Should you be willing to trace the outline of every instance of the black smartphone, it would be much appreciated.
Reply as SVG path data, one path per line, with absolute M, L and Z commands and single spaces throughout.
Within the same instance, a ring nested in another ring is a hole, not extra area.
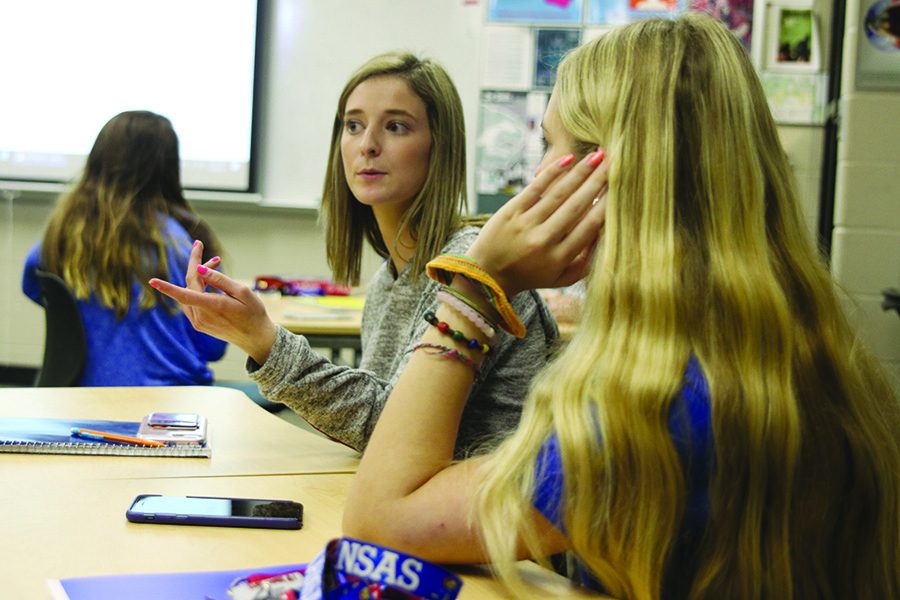
M 303 506 L 296 501 L 284 500 L 191 496 L 171 496 L 152 494 L 141 494 L 136 497 L 126 512 L 126 517 L 130 522 L 145 523 L 285 529 L 301 529 L 303 520 Z

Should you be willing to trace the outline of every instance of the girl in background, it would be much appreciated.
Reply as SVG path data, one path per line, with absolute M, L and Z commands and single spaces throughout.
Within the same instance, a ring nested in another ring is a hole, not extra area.
M 847 322 L 833 285 L 801 218 L 792 174 L 756 72 L 739 40 L 706 15 L 688 13 L 673 20 L 642 20 L 608 32 L 565 57 L 543 121 L 548 150 L 537 179 L 489 220 L 465 257 L 437 257 L 428 272 L 485 308 L 519 290 L 570 285 L 590 270 L 580 328 L 534 384 L 517 431 L 492 454 L 454 464 L 452 448 L 480 356 L 431 327 L 421 342 L 453 346 L 468 363 L 417 350 L 395 387 L 364 454 L 346 506 L 343 533 L 444 563 L 493 562 L 507 583 L 517 585 L 514 560 L 571 550 L 579 561 L 579 582 L 618 598 L 900 598 L 900 407 L 883 371 Z M 437 317 L 468 337 L 482 338 L 469 319 L 442 308 Z M 594 151 L 572 168 L 573 155 L 583 155 L 600 146 L 609 156 Z
M 187 276 L 188 290 L 154 279 L 151 284 L 180 302 L 198 329 L 234 343 L 249 354 L 248 372 L 268 400 L 285 403 L 324 434 L 362 451 L 390 393 L 424 331 L 430 326 L 425 317 L 436 310 L 439 302 L 460 302 L 424 275 L 425 264 L 439 253 L 465 253 L 479 230 L 466 224 L 466 173 L 465 128 L 461 101 L 449 75 L 436 62 L 405 53 L 389 53 L 373 57 L 354 73 L 340 95 L 334 122 L 321 212 L 326 231 L 328 261 L 337 282 L 358 285 L 364 241 L 384 260 L 367 289 L 361 329 L 362 355 L 358 369 L 333 364 L 311 348 L 306 338 L 276 326 L 267 316 L 263 304 L 252 291 L 201 263 L 201 246 L 195 247 Z M 526 291 L 511 300 L 523 324 L 516 337 L 502 331 L 496 333 L 470 393 L 455 450 L 458 456 L 482 447 L 516 428 L 532 374 L 543 366 L 558 334 L 554 319 L 536 292 Z M 202 293 L 207 284 L 226 294 Z M 497 316 L 485 311 L 485 326 Z
M 87 159 L 83 173 L 73 189 L 64 195 L 51 217 L 43 240 L 35 245 L 27 256 L 23 276 L 23 293 L 40 304 L 40 290 L 35 271 L 39 269 L 57 274 L 67 283 L 77 297 L 87 340 L 87 362 L 79 384 L 86 386 L 179 385 L 211 384 L 214 376 L 206 363 L 223 357 L 227 343 L 195 331 L 178 307 L 146 284 L 151 276 L 181 279 L 188 262 L 191 240 L 202 239 L 209 256 L 220 253 L 217 240 L 207 225 L 193 211 L 182 194 L 178 138 L 168 118 L 148 111 L 130 111 L 117 114 L 101 129 Z

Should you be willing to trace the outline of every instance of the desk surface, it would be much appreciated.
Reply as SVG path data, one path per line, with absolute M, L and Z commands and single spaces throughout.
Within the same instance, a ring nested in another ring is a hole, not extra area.
M 261 408 L 239 391 L 215 386 L 186 387 L 92 388 L 0 388 L 0 417 L 34 417 L 98 419 L 137 421 L 150 412 L 196 412 L 208 417 L 212 458 L 180 458 L 15 454 L 0 453 L 0 469 L 5 479 L 19 481 L 41 478 L 57 479 L 89 476 L 109 478 L 138 477 L 184 477 L 355 472 L 359 456 L 355 451 L 290 424 Z
M 291 332 L 306 335 L 335 336 L 359 336 L 361 326 L 363 298 L 357 297 L 297 297 L 285 296 L 275 293 L 261 293 L 260 296 L 272 321 L 284 327 Z
M 83 481 L 45 481 L 30 486 L 4 485 L 0 494 L 0 510 L 4 542 L 4 597 L 37 599 L 48 597 L 46 579 L 122 574 L 188 572 L 240 569 L 309 562 L 330 539 L 339 537 L 342 510 L 352 474 L 305 475 L 291 476 L 136 479 Z M 127 523 L 124 515 L 133 498 L 141 493 L 294 499 L 304 504 L 304 528 L 288 531 L 253 529 L 142 524 Z M 463 600 L 506 598 L 498 583 L 477 568 L 458 569 L 465 582 L 459 597 Z M 527 579 L 572 592 L 566 597 L 581 598 L 593 597 L 576 591 L 558 577 L 531 564 L 522 563 Z
M 330 301 L 311 298 L 282 296 L 278 294 L 260 294 L 271 320 L 294 333 L 313 336 L 339 336 L 354 337 L 360 334 L 362 311 L 362 299 L 358 297 L 349 297 L 345 305 L 339 296 Z M 571 322 L 559 322 L 560 339 L 565 342 L 571 338 L 577 325 Z

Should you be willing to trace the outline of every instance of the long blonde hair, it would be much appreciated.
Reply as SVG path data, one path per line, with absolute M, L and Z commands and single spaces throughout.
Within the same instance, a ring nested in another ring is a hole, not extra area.
M 490 557 L 510 585 L 517 585 L 512 562 L 518 533 L 537 552 L 535 532 L 529 526 L 537 456 L 548 437 L 557 435 L 563 471 L 562 521 L 575 554 L 615 597 L 649 599 L 673 593 L 672 581 L 688 577 L 680 593 L 691 598 L 900 598 L 900 409 L 883 372 L 850 327 L 799 212 L 793 178 L 757 76 L 742 46 L 725 28 L 704 15 L 692 14 L 669 20 L 644 20 L 612 31 L 571 53 L 560 66 L 557 89 L 561 122 L 583 147 L 604 147 L 610 162 L 605 238 L 595 260 L 581 326 L 568 345 L 535 382 L 518 430 L 493 457 L 474 512 Z M 669 414 L 691 356 L 697 357 L 709 386 L 715 452 L 707 524 L 695 556 L 696 573 L 666 572 L 685 511 L 686 480 L 669 429 Z
M 428 171 L 425 183 L 404 215 L 397 235 L 406 229 L 417 244 L 410 271 L 413 279 L 424 273 L 425 264 L 440 252 L 450 234 L 464 224 L 467 204 L 465 126 L 462 104 L 455 86 L 443 67 L 433 60 L 421 58 L 407 52 L 390 52 L 372 57 L 353 74 L 341 93 L 334 122 L 320 214 L 326 230 L 327 261 L 337 282 L 359 285 L 363 244 L 366 238 L 380 257 L 387 258 L 398 240 L 384 240 L 371 208 L 357 201 L 351 192 L 344 173 L 340 145 L 347 99 L 359 84 L 375 76 L 394 76 L 402 78 L 425 104 L 432 137 Z
M 102 305 L 114 310 L 119 318 L 123 318 L 129 309 L 135 282 L 140 284 L 139 306 L 152 309 L 162 297 L 146 283 L 153 277 L 169 279 L 166 248 L 173 241 L 165 239 L 160 229 L 160 215 L 169 215 L 178 221 L 191 236 L 204 242 L 204 258 L 221 253 L 220 244 L 211 230 L 194 212 L 184 197 L 181 185 L 178 139 L 168 118 L 148 111 L 126 111 L 110 119 L 100 131 L 87 159 L 82 175 L 71 191 L 61 197 L 59 205 L 51 216 L 42 244 L 41 261 L 43 268 L 57 274 L 64 279 L 80 299 L 89 299 L 93 293 Z

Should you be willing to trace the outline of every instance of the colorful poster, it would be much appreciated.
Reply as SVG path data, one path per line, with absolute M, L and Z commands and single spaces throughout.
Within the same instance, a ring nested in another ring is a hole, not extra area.
M 685 10 L 705 12 L 724 23 L 742 42 L 749 51 L 751 40 L 751 29 L 753 10 L 753 0 L 589 0 L 587 15 L 588 23 L 592 25 L 617 25 L 652 16 L 673 16 Z
M 488 8 L 488 21 L 497 22 L 532 23 L 561 23 L 580 24 L 582 17 L 582 0 L 490 0 Z
M 643 18 L 658 16 L 672 16 L 685 9 L 687 0 L 590 0 L 588 7 L 588 23 L 594 25 L 619 25 Z
M 819 71 L 821 62 L 817 28 L 812 10 L 773 5 L 766 6 L 766 13 L 764 71 L 776 72 L 815 73 Z
M 555 83 L 557 67 L 565 54 L 570 50 L 578 46 L 580 42 L 580 31 L 576 29 L 539 29 L 536 34 L 534 83 L 534 87 L 541 88 L 552 88 Z
M 724 24 L 732 31 L 749 51 L 751 47 L 751 37 L 753 14 L 753 0 L 689 0 L 688 9 L 694 11 L 707 13 Z
M 479 212 L 492 212 L 510 197 L 519 192 L 530 180 L 543 155 L 543 137 L 540 124 L 549 94 L 542 92 L 517 92 L 484 90 L 481 94 L 481 103 L 479 113 L 479 133 L 476 144 L 477 158 L 476 185 L 478 196 Z

